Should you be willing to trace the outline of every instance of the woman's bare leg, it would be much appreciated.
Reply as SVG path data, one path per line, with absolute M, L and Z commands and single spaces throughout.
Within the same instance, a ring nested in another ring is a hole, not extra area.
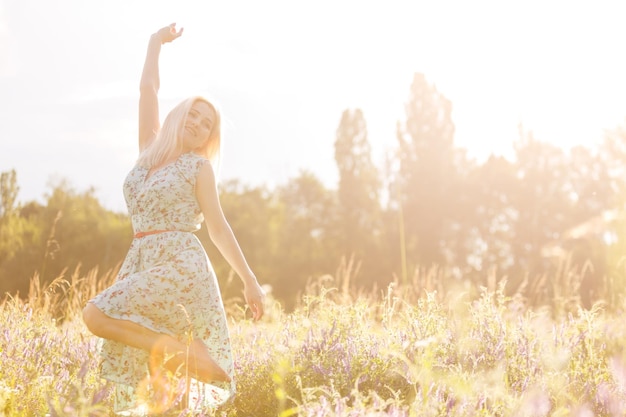
M 211 358 L 205 345 L 200 339 L 194 339 L 189 346 L 170 336 L 155 332 L 131 321 L 111 318 L 105 314 L 92 303 L 88 303 L 83 312 L 83 319 L 89 330 L 96 336 L 115 341 L 150 352 L 151 357 L 166 358 L 166 368 L 175 372 L 181 366 L 187 365 L 189 371 L 194 378 L 203 382 L 218 381 L 230 381 L 229 377 L 219 365 Z

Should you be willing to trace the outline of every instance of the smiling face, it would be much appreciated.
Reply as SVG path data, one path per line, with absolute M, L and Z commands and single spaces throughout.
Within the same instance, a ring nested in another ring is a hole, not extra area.
M 183 139 L 183 143 L 185 151 L 193 151 L 203 147 L 208 140 L 212 129 L 215 124 L 216 118 L 216 114 L 213 108 L 207 103 L 203 101 L 196 101 L 192 106 L 187 116 L 184 124 Z

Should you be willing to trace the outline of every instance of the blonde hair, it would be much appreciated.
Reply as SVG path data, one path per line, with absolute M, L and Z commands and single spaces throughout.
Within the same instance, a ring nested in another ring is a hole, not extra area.
M 204 157 L 210 161 L 216 171 L 219 163 L 221 148 L 221 118 L 220 113 L 217 107 L 205 98 L 200 96 L 194 96 L 183 101 L 173 108 L 166 117 L 154 140 L 141 153 L 137 161 L 137 165 L 148 168 L 154 167 L 176 158 L 183 153 L 183 135 L 185 122 L 188 114 L 195 102 L 200 101 L 209 105 L 215 114 L 215 119 L 208 138 L 205 144 L 200 148 L 193 151 Z

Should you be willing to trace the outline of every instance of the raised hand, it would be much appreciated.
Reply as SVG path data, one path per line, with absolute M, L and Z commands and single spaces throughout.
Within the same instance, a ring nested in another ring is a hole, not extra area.
M 171 42 L 181 36 L 183 32 L 184 28 L 180 28 L 177 32 L 176 26 L 176 22 L 169 25 L 158 30 L 156 34 L 157 34 L 162 44 Z

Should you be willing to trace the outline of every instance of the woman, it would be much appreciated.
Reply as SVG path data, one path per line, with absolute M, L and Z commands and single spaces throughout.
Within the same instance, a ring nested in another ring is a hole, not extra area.
M 83 312 L 84 321 L 91 332 L 104 340 L 102 348 L 102 377 L 117 383 L 116 411 L 129 410 L 141 406 L 139 391 L 154 390 L 160 384 L 158 376 L 174 374 L 186 383 L 187 405 L 203 409 L 221 404 L 234 395 L 233 365 L 226 319 L 217 281 L 205 251 L 194 233 L 204 219 L 212 241 L 244 283 L 244 296 L 255 320 L 262 318 L 264 294 L 248 264 L 221 209 L 213 167 L 220 152 L 220 114 L 214 105 L 199 96 L 187 99 L 174 108 L 159 128 L 157 94 L 159 87 L 158 60 L 162 44 L 176 40 L 184 31 L 172 24 L 154 33 L 150 39 L 140 85 L 139 118 L 139 159 L 124 181 L 124 192 L 135 235 L 115 284 L 88 302 Z

